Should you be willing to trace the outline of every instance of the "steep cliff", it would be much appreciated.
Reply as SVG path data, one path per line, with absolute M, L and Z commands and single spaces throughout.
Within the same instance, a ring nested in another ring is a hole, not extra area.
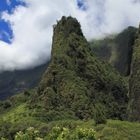
M 38 89 L 38 94 L 31 102 L 32 108 L 36 108 L 36 116 L 40 117 L 43 115 L 45 119 L 54 119 L 57 115 L 57 119 L 68 118 L 73 118 L 84 119 L 93 118 L 97 110 L 102 110 L 107 118 L 116 118 L 123 119 L 126 117 L 127 97 L 127 89 L 126 85 L 124 81 L 118 73 L 108 64 L 104 62 L 97 59 L 94 55 L 90 48 L 88 43 L 85 38 L 81 30 L 80 25 L 77 20 L 71 17 L 63 17 L 57 24 L 54 28 L 53 44 L 52 49 L 52 56 L 50 64 L 46 72 L 43 77 Z M 42 108 L 45 111 L 41 111 Z M 50 118 L 49 116 L 55 116 Z
M 135 44 L 133 50 L 132 63 L 131 68 L 131 72 L 129 84 L 129 92 L 130 102 L 129 104 L 130 120 L 135 121 L 140 121 L 140 27 L 137 33 L 137 38 L 135 42 Z
M 118 34 L 112 35 L 109 36 L 104 38 L 105 39 L 95 40 L 91 41 L 90 44 L 91 48 L 98 58 L 102 60 L 106 60 L 108 62 L 114 67 L 115 67 L 117 71 L 119 71 L 121 75 L 126 76 L 130 75 L 130 67 L 131 63 L 132 55 L 133 46 L 135 41 L 136 35 L 138 29 L 130 26 L 122 31 L 122 32 Z

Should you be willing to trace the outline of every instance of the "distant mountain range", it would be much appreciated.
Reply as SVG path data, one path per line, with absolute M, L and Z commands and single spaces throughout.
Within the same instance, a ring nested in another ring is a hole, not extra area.
M 38 84 L 39 83 L 42 76 L 42 75 L 46 69 L 48 65 L 48 62 L 45 62 L 47 63 L 40 66 L 36 67 L 32 69 L 24 70 L 8 71 L 7 71 L 0 73 L 0 100 L 2 100 L 7 99 L 7 98 L 12 96 L 18 93 L 20 93 L 27 89 L 35 88 Z

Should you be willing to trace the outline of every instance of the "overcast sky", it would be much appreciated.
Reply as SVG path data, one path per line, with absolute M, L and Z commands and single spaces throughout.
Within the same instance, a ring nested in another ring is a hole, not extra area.
M 0 0 L 0 70 L 8 70 L 23 69 L 33 67 L 41 64 L 45 62 L 50 58 L 51 47 L 53 31 L 52 25 L 56 24 L 56 21 L 60 19 L 62 15 L 68 16 L 70 15 L 77 18 L 81 24 L 83 32 L 85 36 L 88 40 L 95 38 L 101 38 L 106 35 L 119 32 L 125 28 L 129 26 L 138 26 L 140 19 L 140 0 Z

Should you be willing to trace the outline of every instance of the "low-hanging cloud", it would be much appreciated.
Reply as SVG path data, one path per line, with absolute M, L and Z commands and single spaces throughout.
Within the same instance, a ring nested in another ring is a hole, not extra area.
M 76 0 L 19 0 L 27 3 L 27 7 L 19 6 L 15 8 L 13 14 L 9 14 L 5 11 L 2 15 L 2 18 L 7 22 L 8 22 L 11 27 L 13 31 L 13 39 L 11 40 L 12 44 L 8 44 L 0 40 L 0 71 L 8 70 L 23 69 L 34 67 L 38 65 L 42 64 L 47 61 L 50 57 L 51 51 L 51 47 L 53 31 L 53 25 L 56 24 L 56 20 L 59 20 L 63 15 L 68 16 L 70 15 L 77 18 L 81 24 L 82 29 L 86 38 L 89 40 L 95 38 L 100 38 L 112 33 L 120 32 L 123 29 L 130 25 L 133 26 L 138 26 L 140 19 L 139 8 L 140 10 L 140 4 L 139 0 L 116 0 L 118 1 L 112 0 L 80 0 L 83 4 L 84 8 L 78 8 Z

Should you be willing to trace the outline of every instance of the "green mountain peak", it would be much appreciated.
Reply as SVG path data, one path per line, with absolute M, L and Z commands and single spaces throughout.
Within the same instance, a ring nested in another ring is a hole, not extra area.
M 48 67 L 42 78 L 42 79 L 38 87 L 33 90 L 27 90 L 23 93 L 12 97 L 8 100 L 0 102 L 0 139 L 8 138 L 9 140 L 16 139 L 45 139 L 49 140 L 56 139 L 70 140 L 75 139 L 79 140 L 83 139 L 87 140 L 92 139 L 106 139 L 110 140 L 115 138 L 119 140 L 122 139 L 129 139 L 140 140 L 140 124 L 119 120 L 126 120 L 128 117 L 127 111 L 128 103 L 128 95 L 127 78 L 120 75 L 109 63 L 98 58 L 94 54 L 94 50 L 92 50 L 90 45 L 85 38 L 82 32 L 80 25 L 76 19 L 71 17 L 63 17 L 54 27 L 54 32 L 52 46 L 52 56 Z M 138 38 L 133 51 L 132 68 L 130 82 L 130 93 L 131 97 L 130 104 L 130 117 L 134 114 L 133 120 L 138 120 L 139 106 L 134 106 L 135 104 L 139 105 L 139 81 L 139 70 L 137 66 L 139 66 L 138 59 L 139 61 L 139 36 Z M 129 40 L 134 39 L 135 31 L 131 27 L 127 39 L 127 31 L 121 35 L 122 34 L 116 36 L 120 36 L 119 42 L 123 42 L 121 46 L 126 43 L 125 49 L 120 53 L 125 52 L 124 50 L 128 50 L 125 58 L 128 57 L 129 47 Z M 127 67 L 129 63 L 125 63 Z M 116 120 L 109 120 L 114 119 Z
M 97 59 L 92 52 L 90 48 L 88 43 L 83 35 L 80 25 L 76 19 L 71 17 L 63 17 L 54 27 L 54 32 L 52 50 L 52 56 L 51 61 L 47 70 L 43 77 L 38 89 L 37 100 L 33 100 L 31 103 L 32 108 L 37 108 L 46 110 L 46 116 L 57 114 L 57 119 L 67 118 L 84 119 L 94 118 L 96 110 L 102 110 L 105 117 L 110 118 L 116 118 L 123 119 L 126 117 L 127 97 L 127 89 L 126 85 L 124 81 L 118 73 L 108 64 L 104 62 Z M 39 112 L 37 116 L 41 117 Z M 55 118 L 50 119 L 56 119 Z

